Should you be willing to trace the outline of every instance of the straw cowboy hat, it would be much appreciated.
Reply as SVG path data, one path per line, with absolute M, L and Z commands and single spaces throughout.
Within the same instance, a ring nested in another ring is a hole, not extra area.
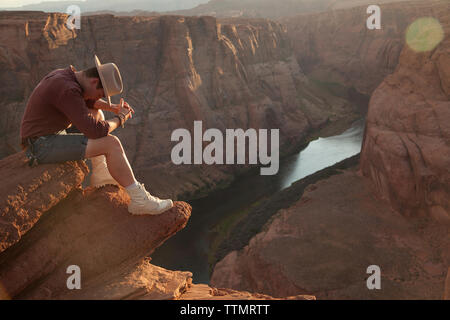
M 123 91 L 123 85 L 121 76 L 118 67 L 113 63 L 101 64 L 97 56 L 95 54 L 95 62 L 101 81 L 104 91 L 106 98 L 107 96 L 108 103 L 111 107 L 111 98 L 109 97 L 119 94 Z

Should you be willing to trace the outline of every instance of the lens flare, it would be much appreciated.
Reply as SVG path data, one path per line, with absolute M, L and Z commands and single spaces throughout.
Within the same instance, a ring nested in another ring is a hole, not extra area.
M 416 20 L 409 26 L 406 32 L 406 42 L 411 49 L 417 52 L 424 52 L 433 50 L 444 38 L 444 32 L 442 27 L 438 20 L 434 18 L 430 17 L 424 17 Z

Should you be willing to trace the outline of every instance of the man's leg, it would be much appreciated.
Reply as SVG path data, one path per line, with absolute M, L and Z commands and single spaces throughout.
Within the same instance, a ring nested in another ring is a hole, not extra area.
M 133 173 L 119 139 L 111 134 L 106 137 L 98 139 L 88 139 L 85 158 L 92 158 L 91 161 L 94 162 L 102 161 L 103 156 L 105 156 L 108 170 L 111 175 L 118 183 L 124 187 L 126 187 L 132 184 L 136 181 Z M 98 120 L 106 120 L 102 110 L 93 108 L 88 111 Z M 111 150 L 114 156 L 111 156 Z M 91 154 L 97 154 L 94 156 Z
M 135 178 L 132 169 L 119 139 L 115 135 L 109 135 L 99 139 L 88 139 L 85 155 L 85 158 L 97 157 L 102 155 L 106 157 L 107 167 L 110 174 L 119 184 L 125 188 L 131 199 L 128 208 L 130 213 L 138 215 L 156 215 L 164 212 L 173 207 L 173 202 L 169 199 L 160 199 L 149 194 L 145 189 L 144 185 L 139 183 Z M 100 120 L 104 120 L 104 116 L 101 110 L 93 111 L 93 116 Z
M 119 183 L 113 178 L 108 169 L 107 164 L 106 158 L 103 154 L 95 157 L 89 158 L 91 162 L 92 166 L 92 173 L 90 177 L 90 187 L 101 187 L 108 184 L 118 185 Z M 96 120 L 105 120 L 105 118 L 102 110 L 96 109 L 89 109 L 90 112 Z M 70 128 L 69 131 L 73 130 L 77 130 L 77 128 Z
M 120 141 L 116 136 L 109 135 L 105 137 L 97 139 L 88 139 L 85 156 L 87 158 L 91 158 L 103 155 L 105 156 L 109 172 L 114 179 L 123 187 L 128 187 L 136 182 L 133 172 L 126 156 Z

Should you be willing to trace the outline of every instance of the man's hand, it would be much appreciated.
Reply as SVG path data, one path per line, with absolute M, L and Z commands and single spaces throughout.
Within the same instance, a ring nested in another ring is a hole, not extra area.
M 125 120 L 123 121 L 126 121 L 131 118 L 132 118 L 132 113 L 134 113 L 134 110 L 125 102 L 123 98 L 121 98 L 119 105 L 118 103 L 117 114 L 121 114 L 125 115 Z
M 126 120 L 128 120 L 128 118 L 132 118 L 132 115 L 135 111 L 127 102 L 126 103 L 122 97 L 119 104 L 112 104 L 111 107 L 111 111 L 118 115 L 120 113 L 127 115 Z

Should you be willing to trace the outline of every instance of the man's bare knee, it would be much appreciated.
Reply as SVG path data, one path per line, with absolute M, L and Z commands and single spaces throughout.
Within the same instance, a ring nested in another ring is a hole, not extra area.
M 119 154 L 124 152 L 122 145 L 118 137 L 110 134 L 109 135 L 101 138 L 95 139 L 88 139 L 87 149 L 86 154 L 90 156 L 97 155 Z
M 119 138 L 117 136 L 109 134 L 107 137 L 107 143 L 109 146 L 108 151 L 113 152 L 123 152 L 123 148 Z

